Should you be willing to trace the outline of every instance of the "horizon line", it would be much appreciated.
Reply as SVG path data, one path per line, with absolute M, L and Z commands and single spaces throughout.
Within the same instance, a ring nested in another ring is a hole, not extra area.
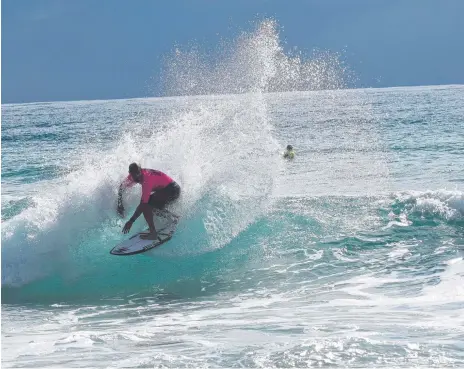
M 7 102 L 5 103 L 1 102 L 1 106 L 14 105 L 42 104 L 53 103 L 66 103 L 89 102 L 104 102 L 108 101 L 131 100 L 159 99 L 178 98 L 210 96 L 227 96 L 244 95 L 250 93 L 257 93 L 250 91 L 248 92 L 240 93 L 208 94 L 186 95 L 176 95 L 154 96 L 142 96 L 122 98 L 114 98 L 102 99 L 98 98 L 94 99 L 64 100 L 47 100 L 39 101 L 17 102 Z M 294 92 L 313 92 L 336 91 L 365 90 L 376 90 L 391 89 L 406 88 L 429 87 L 451 87 L 464 86 L 464 84 L 458 83 L 452 84 L 441 84 L 419 85 L 400 85 L 394 86 L 372 87 L 356 87 L 333 89 L 309 90 L 293 90 L 277 91 L 265 92 L 262 94 L 296 93 Z

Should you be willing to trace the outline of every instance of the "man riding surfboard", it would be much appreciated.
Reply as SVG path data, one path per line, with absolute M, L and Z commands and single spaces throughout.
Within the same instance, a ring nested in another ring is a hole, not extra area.
M 165 206 L 174 202 L 179 198 L 181 190 L 179 185 L 173 179 L 163 172 L 151 169 L 141 168 L 136 162 L 129 165 L 129 174 L 119 187 L 118 196 L 118 205 L 117 210 L 120 215 L 124 217 L 124 208 L 122 200 L 122 196 L 125 189 L 131 187 L 137 183 L 142 186 L 142 195 L 140 203 L 135 211 L 133 215 L 123 228 L 123 233 L 128 233 L 136 219 L 143 213 L 149 228 L 149 232 L 141 235 L 140 238 L 144 239 L 153 240 L 157 240 L 157 233 L 154 225 L 153 214 L 155 209 L 163 210 Z

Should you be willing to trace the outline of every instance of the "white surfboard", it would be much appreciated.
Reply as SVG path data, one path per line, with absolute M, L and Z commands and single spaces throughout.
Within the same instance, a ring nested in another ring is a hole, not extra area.
M 110 251 L 110 255 L 127 256 L 145 252 L 154 248 L 170 240 L 176 229 L 178 217 L 166 210 L 161 211 L 156 211 L 154 221 L 158 236 L 157 240 L 145 240 L 140 238 L 141 233 L 145 232 L 140 232 L 132 236 L 128 239 L 117 245 Z

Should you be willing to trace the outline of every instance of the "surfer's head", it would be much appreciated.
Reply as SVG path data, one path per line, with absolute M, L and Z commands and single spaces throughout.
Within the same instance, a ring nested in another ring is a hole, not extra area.
M 293 146 L 291 145 L 287 145 L 287 148 L 285 148 L 289 151 L 293 150 Z
M 142 174 L 141 167 L 136 163 L 131 163 L 129 166 L 129 172 L 135 182 L 140 182 L 142 178 Z

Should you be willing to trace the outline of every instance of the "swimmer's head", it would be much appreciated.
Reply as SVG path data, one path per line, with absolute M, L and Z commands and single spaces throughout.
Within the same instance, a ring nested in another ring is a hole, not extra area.
M 291 145 L 287 145 L 287 148 L 286 149 L 290 151 L 291 150 L 293 150 L 293 146 Z

